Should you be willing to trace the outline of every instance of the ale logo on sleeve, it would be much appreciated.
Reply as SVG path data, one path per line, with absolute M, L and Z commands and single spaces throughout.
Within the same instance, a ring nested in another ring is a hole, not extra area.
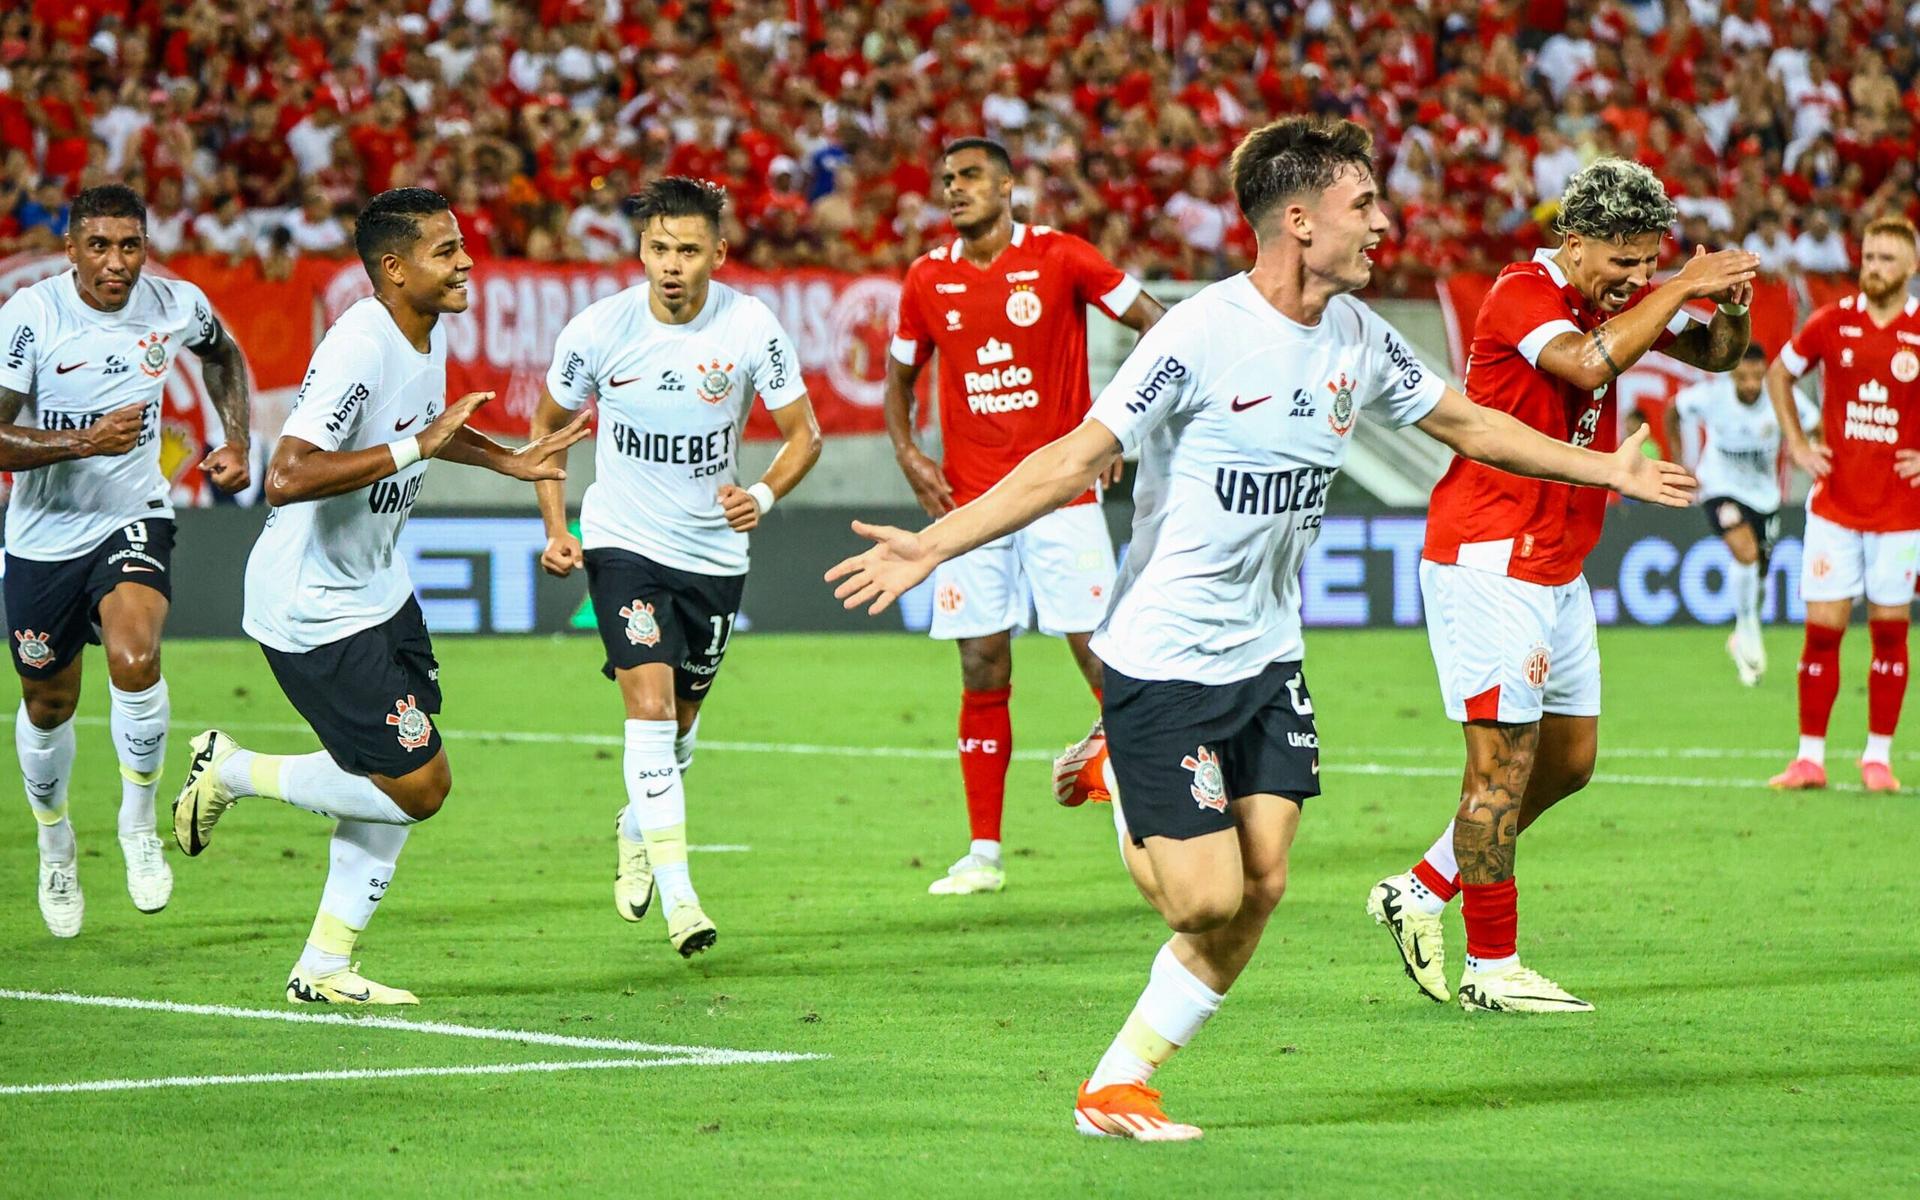
M 650 647 L 659 644 L 661 633 L 652 605 L 637 599 L 632 604 L 621 608 L 618 613 L 626 622 L 626 634 L 631 644 Z
M 733 381 L 731 374 L 734 364 L 728 363 L 722 366 L 717 358 L 713 363 L 698 364 L 696 369 L 700 376 L 698 390 L 700 397 L 713 405 L 725 399 L 732 389 Z
M 54 654 L 48 644 L 49 634 L 43 633 L 37 634 L 29 629 L 14 631 L 19 661 L 25 666 L 42 670 L 53 662 Z
M 427 746 L 433 728 L 428 715 L 418 707 L 416 697 L 411 694 L 395 701 L 395 712 L 386 715 L 385 721 L 388 726 L 395 728 L 399 743 L 404 749 L 413 750 Z
M 1193 781 L 1190 785 L 1190 792 L 1199 807 L 1217 812 L 1225 812 L 1227 800 L 1225 783 L 1218 753 L 1203 745 L 1198 747 L 1195 753 L 1182 758 L 1181 766 L 1193 773 Z

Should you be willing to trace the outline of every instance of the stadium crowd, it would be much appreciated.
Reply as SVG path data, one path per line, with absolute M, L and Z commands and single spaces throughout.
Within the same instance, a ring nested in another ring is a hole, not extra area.
M 64 227 L 66 199 L 86 184 L 125 180 L 149 198 L 154 250 L 258 258 L 269 276 L 296 256 L 347 254 L 352 213 L 368 194 L 410 183 L 448 193 L 475 252 L 547 261 L 615 259 L 635 246 L 619 199 L 659 173 L 699 174 L 731 188 L 734 252 L 756 266 L 899 270 L 947 225 L 930 167 L 944 140 L 982 132 L 1005 140 L 1022 169 L 1024 215 L 1080 233 L 1138 277 L 1213 277 L 1247 262 L 1253 248 L 1220 167 L 1245 130 L 1283 111 L 1349 114 L 1375 130 L 1395 234 L 1377 258 L 1384 291 L 1422 291 L 1436 272 L 1496 269 L 1538 243 L 1564 179 L 1593 156 L 1616 152 L 1652 165 L 1678 200 L 1680 245 L 1745 243 L 1773 272 L 1850 270 L 1860 223 L 1889 210 L 1920 217 L 1915 165 L 1920 104 L 1920 5 L 1896 0 L 1217 0 L 894 0 L 881 4 L 770 0 L 22 0 L 0 18 L 0 252 L 52 247 Z

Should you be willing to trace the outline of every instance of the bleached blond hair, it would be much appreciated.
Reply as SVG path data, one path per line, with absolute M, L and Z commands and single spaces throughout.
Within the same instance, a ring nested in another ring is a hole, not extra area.
M 1676 220 L 1677 210 L 1658 177 L 1647 166 L 1616 157 L 1601 157 L 1574 174 L 1567 183 L 1555 221 L 1557 230 L 1563 235 L 1569 233 L 1605 241 L 1617 241 L 1654 232 L 1666 232 Z

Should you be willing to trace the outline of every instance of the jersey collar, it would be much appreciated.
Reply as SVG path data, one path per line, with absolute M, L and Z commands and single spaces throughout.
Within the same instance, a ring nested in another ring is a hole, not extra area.
M 1024 223 L 1014 222 L 1009 248 L 1022 246 L 1027 232 L 1027 227 Z M 963 258 L 964 238 L 956 237 L 950 248 L 950 260 L 957 263 L 968 261 Z
M 1556 251 L 1545 248 L 1536 249 L 1533 261 L 1543 265 L 1555 286 L 1563 289 L 1569 286 L 1568 279 L 1554 258 Z

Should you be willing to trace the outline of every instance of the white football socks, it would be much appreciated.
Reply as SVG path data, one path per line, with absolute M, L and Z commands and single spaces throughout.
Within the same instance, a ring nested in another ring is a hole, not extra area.
M 38 826 L 39 857 L 48 862 L 74 863 L 78 851 L 72 828 L 67 818 L 67 794 L 76 752 L 76 740 L 72 719 L 50 730 L 42 730 L 30 722 L 24 700 L 17 711 L 15 734 L 16 748 L 27 799 Z
M 366 928 L 390 884 L 397 859 L 411 831 L 407 826 L 387 823 L 340 820 L 330 842 L 330 865 L 319 910 L 297 966 L 313 976 L 324 976 L 348 967 L 357 936 Z
M 624 723 L 625 752 L 622 766 L 629 803 L 622 817 L 623 834 L 645 842 L 664 916 L 683 903 L 698 903 L 698 898 L 691 883 L 687 860 L 685 793 L 675 755 L 676 723 L 672 721 L 629 720 Z
M 155 796 L 164 761 L 170 715 L 169 690 L 164 678 L 145 691 L 127 692 L 110 685 L 111 707 L 110 726 L 122 777 L 122 798 L 118 823 L 119 834 L 150 833 L 156 829 Z
M 1800 739 L 1796 758 L 1824 765 L 1825 747 L 1826 738 L 1822 736 L 1811 736 L 1802 734 Z
M 1890 765 L 1893 735 L 1883 735 L 1868 733 L 1866 743 L 1861 762 Z
M 1453 841 L 1456 824 L 1451 820 L 1423 857 L 1424 861 L 1444 879 L 1455 879 L 1459 873 Z M 1444 911 L 1446 903 L 1420 882 L 1415 876 L 1415 885 L 1409 892 L 1409 901 L 1426 913 L 1437 915 Z
M 1002 857 L 1002 845 L 999 840 L 981 839 L 972 839 L 970 846 L 970 853 L 975 857 L 983 860 L 997 867 L 1001 865 Z
M 349 821 L 364 821 L 390 825 L 410 825 L 416 822 L 368 778 L 345 771 L 324 751 L 298 756 L 278 756 L 238 749 L 220 765 L 220 782 L 236 796 L 258 796 L 279 800 L 310 812 Z
M 674 753 L 677 767 L 684 777 L 694 759 L 700 718 L 697 713 L 685 732 L 677 734 L 674 743 Z
M 1087 1086 L 1091 1092 L 1120 1083 L 1145 1084 L 1176 1050 L 1190 1041 L 1220 1006 L 1223 997 L 1206 986 L 1179 961 L 1170 942 L 1162 945 L 1153 962 L 1149 982 L 1125 1024 L 1098 1064 Z
M 1758 563 L 1746 563 L 1732 562 L 1728 569 L 1735 602 L 1735 634 L 1747 646 L 1757 645 L 1762 637 L 1760 620 L 1762 587 Z

